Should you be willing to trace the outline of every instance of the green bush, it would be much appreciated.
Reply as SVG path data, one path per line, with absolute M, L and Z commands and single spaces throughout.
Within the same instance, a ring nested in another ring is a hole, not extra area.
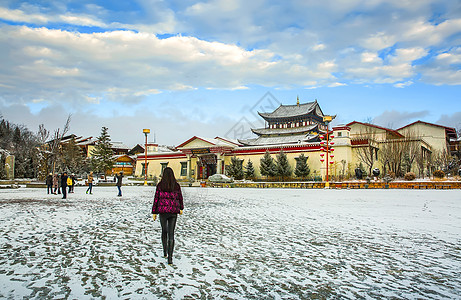
M 433 176 L 437 178 L 440 178 L 441 179 L 445 177 L 445 173 L 441 170 L 436 170 L 433 172 Z

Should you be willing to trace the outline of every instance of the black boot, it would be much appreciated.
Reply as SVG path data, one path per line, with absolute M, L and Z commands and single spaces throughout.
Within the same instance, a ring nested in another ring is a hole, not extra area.
M 168 240 L 168 264 L 172 265 L 171 264 L 173 263 L 172 259 L 174 246 L 174 240 Z

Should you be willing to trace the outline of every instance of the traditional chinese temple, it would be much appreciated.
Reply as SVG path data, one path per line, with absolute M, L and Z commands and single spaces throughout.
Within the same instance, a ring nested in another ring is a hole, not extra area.
M 166 167 L 171 167 L 175 173 L 176 177 L 181 180 L 200 180 L 205 179 L 214 174 L 226 174 L 226 169 L 230 164 L 231 158 L 235 157 L 242 161 L 244 166 L 251 160 L 255 169 L 256 177 L 261 177 L 259 167 L 261 159 L 267 151 L 274 159 L 281 150 L 287 155 L 287 159 L 293 170 L 296 166 L 296 161 L 301 154 L 308 158 L 308 163 L 312 176 L 325 176 L 327 166 L 323 162 L 323 148 L 320 136 L 326 134 L 327 126 L 324 122 L 324 114 L 317 100 L 310 102 L 302 103 L 298 97 L 295 105 L 281 105 L 272 111 L 258 113 L 266 125 L 262 128 L 251 128 L 254 138 L 233 140 L 228 138 L 218 137 L 213 138 L 194 136 L 173 149 L 163 149 L 157 148 L 148 150 L 146 154 L 138 154 L 135 176 L 144 176 L 144 164 L 147 159 L 147 177 L 160 176 Z M 329 133 L 334 136 L 334 153 L 330 153 L 331 157 L 330 175 L 351 174 L 360 162 L 356 152 L 361 148 L 372 144 L 376 147 L 375 152 L 376 167 L 380 167 L 379 156 L 379 147 L 383 144 L 405 138 L 406 132 L 418 133 L 417 145 L 428 154 L 446 149 L 449 153 L 457 132 L 451 128 L 419 121 L 396 130 L 354 121 L 346 125 L 337 125 L 329 129 Z M 363 132 L 373 132 L 374 140 L 364 139 Z

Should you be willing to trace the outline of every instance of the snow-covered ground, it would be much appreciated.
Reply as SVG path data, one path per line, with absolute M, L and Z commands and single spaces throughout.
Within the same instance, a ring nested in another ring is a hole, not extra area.
M 178 217 L 174 265 L 170 267 L 162 256 L 159 222 L 152 221 L 150 212 L 154 187 L 122 187 L 124 196 L 119 199 L 116 187 L 94 187 L 94 195 L 86 195 L 84 187 L 77 187 L 66 201 L 55 195 L 46 195 L 45 189 L 0 190 L 0 298 L 57 298 L 82 299 L 95 298 L 150 299 L 161 298 L 184 299 L 238 299 L 377 298 L 421 298 L 426 299 L 461 298 L 461 190 L 327 190 L 183 188 L 185 199 L 184 215 Z

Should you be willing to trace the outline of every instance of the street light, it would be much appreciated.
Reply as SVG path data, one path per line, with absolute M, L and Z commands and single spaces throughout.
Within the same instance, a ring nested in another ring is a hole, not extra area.
M 143 133 L 145 134 L 145 159 L 144 172 L 145 178 L 144 185 L 147 185 L 147 137 L 150 132 L 150 129 L 143 129 Z
M 330 135 L 329 128 L 329 123 L 337 116 L 330 116 L 326 115 L 322 118 L 326 126 L 326 135 L 323 135 L 320 137 L 326 141 L 322 143 L 323 147 L 321 147 L 321 151 L 325 151 L 325 155 L 321 155 L 321 159 L 319 160 L 323 163 L 326 159 L 326 169 L 325 188 L 329 188 L 329 165 L 334 163 L 333 162 L 332 160 L 329 163 L 329 157 L 333 159 L 334 155 L 332 153 L 334 150 L 332 146 L 334 143 L 330 141 L 335 137 L 332 135 Z M 325 159 L 322 157 L 325 156 Z

